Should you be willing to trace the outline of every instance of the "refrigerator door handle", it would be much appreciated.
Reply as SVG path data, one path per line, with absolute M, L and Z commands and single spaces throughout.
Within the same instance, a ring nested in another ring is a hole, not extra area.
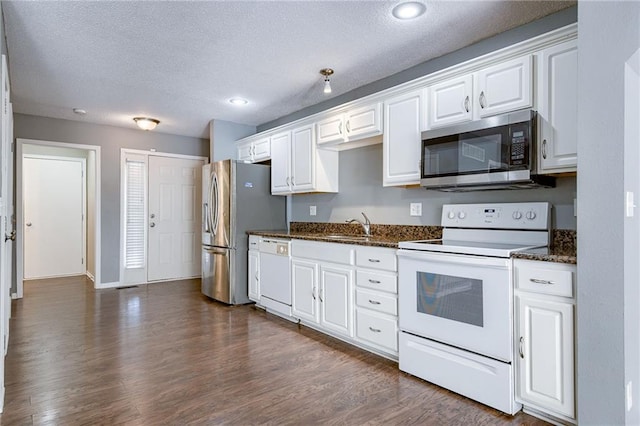
M 211 233 L 211 229 L 209 217 L 209 207 L 207 202 L 206 202 L 204 203 L 203 204 L 203 210 L 204 228 L 204 232 L 207 233 Z
M 229 249 L 220 248 L 214 247 L 203 247 L 203 250 L 208 253 L 216 255 L 222 255 L 226 257 L 229 255 Z
M 215 200 L 214 208 L 212 212 L 213 216 L 212 220 L 213 224 L 212 234 L 215 236 L 217 233 L 219 222 L 219 188 L 217 175 L 213 174 L 212 184 L 211 199 L 212 204 Z

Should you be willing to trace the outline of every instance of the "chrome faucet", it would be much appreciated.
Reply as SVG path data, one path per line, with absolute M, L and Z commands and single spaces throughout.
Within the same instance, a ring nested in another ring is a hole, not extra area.
M 363 211 L 362 214 L 365 220 L 365 222 L 362 221 L 358 219 L 350 219 L 345 222 L 349 223 L 358 222 L 362 227 L 365 235 L 370 237 L 371 223 L 369 219 Z

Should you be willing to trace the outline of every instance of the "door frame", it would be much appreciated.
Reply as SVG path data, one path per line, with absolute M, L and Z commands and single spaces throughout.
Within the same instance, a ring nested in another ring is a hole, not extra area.
M 15 175 L 16 189 L 15 199 L 16 207 L 16 249 L 15 253 L 16 261 L 16 292 L 11 294 L 13 299 L 22 298 L 24 294 L 24 239 L 21 231 L 24 225 L 23 220 L 23 196 L 22 192 L 23 178 L 23 165 L 24 145 L 32 145 L 74 149 L 79 150 L 92 151 L 95 156 L 95 186 L 94 190 L 95 196 L 93 206 L 95 212 L 94 245 L 93 249 L 95 270 L 94 283 L 94 289 L 101 285 L 101 147 L 96 145 L 80 144 L 30 139 L 17 138 L 16 143 L 16 171 Z M 90 189 L 87 185 L 86 190 Z
M 81 164 L 82 174 L 81 184 L 82 186 L 82 198 L 81 202 L 82 206 L 82 239 L 83 267 L 84 271 L 83 274 L 87 274 L 88 257 L 87 252 L 87 183 L 86 181 L 87 159 L 82 157 L 69 157 L 58 155 L 32 154 L 23 154 L 22 160 L 27 159 L 52 160 L 69 161 L 76 162 Z M 24 215 L 24 204 L 22 204 L 22 212 Z M 24 269 L 22 269 L 23 280 L 24 282 Z M 24 265 L 24 251 L 23 253 L 23 267 Z M 24 237 L 23 239 L 23 250 L 24 248 Z M 24 228 L 20 228 L 21 232 Z M 22 201 L 24 202 L 24 197 Z
M 203 161 L 203 165 L 208 164 L 208 157 L 204 156 L 190 155 L 162 152 L 141 150 L 125 148 L 121 148 L 120 153 L 120 234 L 119 267 L 119 281 L 110 287 L 133 285 L 161 283 L 169 280 L 160 280 L 148 281 L 148 232 L 145 236 L 145 242 L 147 246 L 147 252 L 145 255 L 145 260 L 144 273 L 140 272 L 144 277 L 144 282 L 137 282 L 141 279 L 134 277 L 134 282 L 126 282 L 125 277 L 126 273 L 124 265 L 125 261 L 124 257 L 126 240 L 125 242 L 125 195 L 126 191 L 125 184 L 125 166 L 127 157 L 144 157 L 147 179 L 145 191 L 145 229 L 147 225 L 148 216 L 146 213 L 148 209 L 148 173 L 149 157 L 153 156 L 160 157 L 166 157 L 178 159 L 197 160 Z M 104 286 L 100 288 L 108 288 Z

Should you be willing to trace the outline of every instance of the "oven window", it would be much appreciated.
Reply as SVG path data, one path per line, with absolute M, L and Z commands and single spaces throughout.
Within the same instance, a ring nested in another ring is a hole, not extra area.
M 483 326 L 483 303 L 482 280 L 423 272 L 417 272 L 417 311 L 426 314 L 481 327 Z

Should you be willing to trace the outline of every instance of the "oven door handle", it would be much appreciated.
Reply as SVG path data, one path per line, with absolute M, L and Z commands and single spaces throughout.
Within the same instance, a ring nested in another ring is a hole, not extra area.
M 408 250 L 400 249 L 397 253 L 398 257 L 419 261 L 427 261 L 451 264 L 457 264 L 463 266 L 475 266 L 489 268 L 498 268 L 505 269 L 510 267 L 510 258 L 505 258 L 489 257 L 469 255 L 452 254 L 448 253 L 422 251 L 418 250 Z

